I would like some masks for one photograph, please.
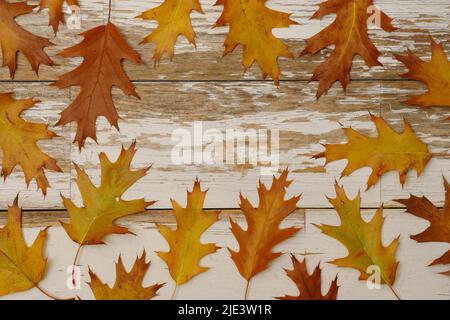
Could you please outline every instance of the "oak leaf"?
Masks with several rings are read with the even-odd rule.
[[[105,25],[97,27],[82,33],[84,40],[79,44],[65,50],[58,54],[64,58],[83,56],[83,62],[74,70],[60,77],[54,85],[60,88],[65,88],[73,86],[80,86],[80,93],[70,106],[61,113],[61,117],[57,125],[63,125],[75,121],[78,125],[75,139],[80,149],[84,146],[85,140],[89,137],[96,141],[96,121],[99,116],[103,116],[119,131],[118,122],[119,117],[111,95],[112,87],[117,86],[125,93],[139,98],[133,85],[123,69],[122,60],[127,59],[136,63],[142,63],[140,55],[129,46],[113,23],[109,22]]]
[[[339,287],[337,283],[337,276],[331,283],[328,292],[324,295],[322,295],[321,288],[321,277],[322,271],[318,264],[311,275],[308,272],[305,258],[302,262],[297,260],[295,256],[291,254],[291,259],[293,266],[292,270],[285,269],[287,275],[296,285],[299,291],[299,296],[287,296],[279,297],[280,300],[336,300],[337,298]]]
[[[26,57],[34,71],[38,74],[39,67],[41,64],[53,66],[53,62],[44,51],[44,48],[53,45],[48,39],[41,37],[35,35],[21,27],[14,19],[19,16],[30,13],[36,6],[27,4],[26,1],[14,3],[9,3],[4,0],[0,0],[0,46],[2,50],[2,67],[9,66],[10,78],[14,79],[17,62],[17,55],[19,51]]]
[[[425,62],[419,58],[409,50],[406,56],[395,54],[396,59],[403,63],[409,70],[408,73],[401,75],[402,77],[419,81],[425,83],[428,88],[428,93],[412,97],[405,102],[410,105],[415,105],[423,107],[450,107],[450,63],[444,50],[442,45],[435,42],[430,36],[432,56],[430,62]]]
[[[249,69],[253,64],[256,61],[260,67],[264,80],[268,75],[272,78],[276,85],[279,85],[280,69],[278,63],[279,57],[293,58],[293,54],[289,50],[286,44],[274,36],[272,32],[274,28],[287,28],[298,23],[290,19],[290,14],[285,13],[269,9],[266,5],[267,0],[218,0],[216,4],[224,6],[223,11],[216,23],[214,27],[229,26],[229,31],[224,44],[225,47],[224,56],[232,52],[238,45],[242,45],[243,49],[243,59],[242,63],[245,70]]]
[[[170,249],[168,252],[158,252],[159,257],[167,264],[170,273],[177,286],[185,283],[197,275],[210,269],[199,265],[201,259],[208,255],[216,252],[218,248],[215,243],[201,243],[200,238],[218,219],[219,211],[204,212],[203,207],[207,191],[201,191],[200,181],[196,180],[192,191],[187,193],[187,201],[186,208],[181,207],[175,200],[171,200],[176,221],[177,226],[174,231],[163,225],[158,225],[159,232],[163,235],[169,245]]]
[[[120,255],[116,267],[116,279],[113,287],[109,287],[107,284],[103,283],[99,277],[89,268],[90,281],[89,285],[97,301],[98,300],[149,300],[157,296],[157,291],[165,284],[157,284],[146,287],[142,285],[145,276],[150,264],[146,262],[146,253],[144,251],[141,257],[136,258],[135,262],[131,270],[127,273]]]
[[[278,228],[283,221],[297,209],[297,203],[300,199],[300,196],[295,196],[285,201],[286,188],[293,182],[287,180],[288,172],[286,168],[278,179],[273,177],[272,185],[269,191],[261,181],[258,188],[259,204],[257,208],[254,208],[247,198],[240,195],[240,207],[245,217],[247,224],[247,230],[243,230],[238,224],[230,218],[231,230],[239,245],[239,251],[234,251],[229,249],[231,256],[242,277],[247,280],[247,285],[256,274],[265,270],[271,261],[279,257],[283,253],[277,252],[272,252],[273,247],[293,236],[301,228],[293,227],[282,229]]]
[[[397,199],[396,201],[406,206],[406,211],[416,216],[429,221],[431,225],[421,233],[411,236],[411,239],[421,242],[445,242],[450,243],[450,185],[444,177],[445,199],[445,203],[443,208],[438,208],[429,200],[425,197],[419,197],[412,195],[407,199]],[[450,249],[442,256],[434,261],[429,265],[450,264]]]
[[[46,267],[46,258],[44,258],[44,247],[47,237],[47,233],[46,229],[40,231],[31,247],[27,246],[23,236],[22,225],[22,214],[21,210],[18,206],[18,198],[15,198],[13,206],[8,208],[8,217],[6,225],[0,229],[0,296],[18,292],[25,291],[38,286],[44,275]]]
[[[49,25],[51,25],[53,29],[55,34],[58,32],[59,24],[64,22],[64,18],[62,10],[63,9],[63,5],[65,2],[69,6],[79,6],[78,0],[41,0],[39,6],[39,11],[45,9],[49,9]]]
[[[20,165],[24,172],[25,176],[25,180],[28,186],[32,179],[35,179],[38,187],[46,195],[49,184],[44,169],[51,170],[58,172],[62,171],[54,159],[50,157],[42,151],[37,144],[38,141],[49,139],[56,137],[55,133],[49,130],[47,125],[24,121],[20,116],[24,111],[34,106],[37,101],[31,99],[23,100],[14,100],[11,93],[0,93],[0,146],[3,152],[2,171],[2,176],[6,178],[10,175],[16,165]]]
[[[157,28],[148,36],[144,38],[141,44],[148,43],[155,43],[156,47],[154,51],[153,58],[155,65],[160,61],[162,56],[166,51],[171,61],[174,55],[174,48],[179,35],[184,35],[190,43],[196,46],[195,41],[195,33],[193,29],[190,17],[193,10],[203,14],[203,13],[199,0],[165,0],[162,4],[155,8],[146,11],[137,17],[146,20],[156,20],[158,24]]]
[[[400,182],[403,186],[406,180],[407,173],[410,168],[415,168],[418,176],[422,173],[431,158],[431,155],[426,144],[421,141],[416,135],[408,122],[404,119],[404,129],[402,133],[397,133],[380,117],[371,115],[371,119],[374,123],[378,133],[378,137],[374,138],[365,136],[350,128],[343,128],[344,132],[348,139],[348,142],[344,144],[330,144],[324,145],[325,151],[314,156],[314,158],[326,158],[325,165],[331,162],[347,158],[348,162],[346,168],[342,171],[341,178],[346,176],[363,167],[369,167],[373,169],[367,183],[367,189],[376,184],[379,179],[383,174],[394,170],[399,173]]]
[[[329,0],[321,3],[319,8],[310,19],[320,19],[325,16],[332,14],[336,15],[334,22],[317,34],[307,40],[307,46],[301,54],[301,56],[308,54],[314,54],[334,44],[334,48],[325,61],[319,66],[314,71],[311,81],[319,80],[320,82],[316,97],[319,98],[329,90],[334,82],[339,81],[345,90],[350,80],[350,72],[355,55],[361,56],[368,67],[381,66],[382,64],[378,60],[380,53],[370,39],[368,33],[368,23],[372,16],[379,16],[379,27],[388,33],[396,30],[391,23],[392,19],[387,16],[384,12],[374,9],[374,0]]]
[[[379,267],[381,284],[386,284],[391,288],[395,281],[398,264],[396,260],[396,253],[399,243],[399,236],[395,239],[386,247],[383,246],[382,239],[382,231],[384,220],[382,212],[382,208],[378,209],[375,214],[369,222],[363,221],[360,210],[361,198],[359,192],[355,199],[350,200],[345,193],[344,189],[336,183],[335,185],[336,195],[335,199],[327,198],[336,210],[339,216],[341,224],[339,226],[323,225],[313,224],[317,227],[325,234],[337,240],[343,244],[348,251],[348,255],[343,258],[336,259],[330,262],[340,267],[346,267],[355,269],[360,272],[359,280],[366,280],[371,276],[370,267]]]
[[[101,170],[100,186],[96,187],[91,181],[86,172],[75,165],[77,176],[77,185],[82,197],[83,203],[83,207],[77,207],[72,200],[61,195],[63,203],[69,214],[70,218],[70,223],[61,222],[63,227],[72,240],[80,245],[90,245],[103,244],[103,238],[110,234],[124,234],[129,233],[128,229],[122,226],[118,226],[114,223],[116,219],[145,211],[146,208],[154,203],[141,199],[126,201],[121,198],[124,193],[135,183],[140,179],[145,176],[149,168],[134,170],[130,170],[130,165],[136,152],[136,143],[134,142],[129,149],[122,148],[119,156],[116,162],[111,162],[103,152],[99,155]]]

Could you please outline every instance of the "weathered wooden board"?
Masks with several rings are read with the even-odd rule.
[[[193,14],[193,25],[198,35],[196,50],[180,37],[173,62],[165,58],[155,70],[151,60],[153,45],[137,45],[156,25],[133,17],[159,4],[160,0],[113,1],[112,20],[121,30],[129,42],[143,57],[145,65],[135,65],[125,62],[127,73],[136,85],[141,100],[127,97],[115,89],[114,96],[121,119],[119,133],[102,118],[98,122],[98,145],[90,140],[81,154],[72,142],[77,126],[54,127],[60,113],[76,96],[77,88],[58,90],[47,85],[60,75],[76,67],[81,59],[65,59],[55,56],[59,51],[80,42],[79,33],[106,22],[108,0],[80,0],[82,8],[82,30],[69,30],[63,25],[55,38],[48,24],[47,11],[17,18],[18,22],[33,33],[51,38],[55,45],[46,50],[59,66],[42,67],[38,78],[20,53],[16,78],[12,81],[6,68],[0,68],[0,92],[14,92],[17,99],[33,97],[43,102],[25,113],[25,119],[47,123],[60,137],[38,144],[57,160],[65,173],[46,173],[52,186],[45,200],[33,181],[28,191],[19,168],[0,186],[0,210],[5,210],[18,192],[23,208],[40,210],[25,213],[26,238],[31,241],[41,227],[51,225],[47,254],[50,258],[48,274],[41,286],[62,297],[78,295],[85,299],[93,298],[86,283],[88,264],[110,284],[114,277],[114,262],[122,252],[127,267],[144,248],[149,252],[152,264],[145,283],[168,282],[159,299],[168,299],[174,289],[166,267],[153,251],[168,249],[155,227],[154,222],[174,225],[167,211],[151,210],[144,214],[121,220],[138,235],[107,237],[108,245],[84,248],[80,263],[83,282],[81,290],[68,291],[66,284],[76,247],[57,222],[68,217],[62,210],[60,192],[80,204],[72,161],[84,167],[95,182],[99,180],[98,152],[104,151],[113,159],[119,154],[121,144],[128,146],[136,138],[139,148],[133,166],[137,168],[153,164],[149,174],[126,193],[125,198],[143,197],[159,201],[153,208],[170,209],[170,197],[184,204],[186,189],[190,189],[195,178],[199,177],[208,192],[205,207],[237,209],[239,191],[257,204],[256,186],[259,179],[270,184],[270,175],[261,175],[260,166],[238,163],[215,165],[198,164],[176,165],[171,157],[176,141],[171,139],[176,130],[184,129],[192,135],[194,122],[202,122],[203,130],[214,129],[223,135],[227,129],[279,131],[279,169],[289,167],[294,181],[287,195],[302,194],[299,211],[285,223],[305,227],[296,237],[279,246],[279,250],[307,256],[310,267],[320,261],[324,269],[323,291],[338,272],[341,288],[339,299],[394,299],[389,289],[369,290],[354,270],[337,268],[324,262],[345,255],[345,249],[338,242],[319,233],[312,223],[338,224],[338,219],[324,195],[334,196],[333,184],[347,162],[339,161],[322,168],[323,160],[313,160],[310,156],[322,150],[321,143],[342,143],[346,141],[341,128],[350,126],[366,134],[376,134],[368,113],[381,115],[400,132],[405,117],[435,156],[420,178],[411,170],[403,190],[394,171],[383,176],[378,184],[367,192],[363,192],[370,170],[366,167],[340,181],[351,198],[361,189],[363,206],[368,218],[382,203],[385,207],[386,224],[383,233],[385,244],[401,233],[401,243],[398,254],[400,265],[395,289],[404,299],[450,299],[450,281],[439,273],[446,268],[426,266],[448,248],[448,244],[419,244],[409,239],[409,235],[418,233],[427,226],[427,222],[405,213],[393,199],[408,197],[409,193],[426,196],[441,207],[444,199],[442,175],[450,179],[449,135],[448,130],[450,111],[444,108],[421,109],[404,105],[406,98],[427,90],[422,84],[398,78],[406,69],[391,55],[411,49],[426,60],[430,57],[429,35],[442,42],[449,52],[450,4],[445,0],[376,0],[376,4],[393,18],[397,31],[390,34],[373,27],[370,31],[372,40],[380,50],[383,67],[368,69],[357,56],[351,75],[353,80],[345,94],[338,83],[318,102],[315,96],[317,83],[307,83],[314,68],[324,60],[329,51],[292,60],[281,59],[282,83],[278,89],[270,80],[262,81],[259,68],[254,65],[245,75],[241,66],[242,48],[221,59],[227,28],[211,29],[222,8],[213,6],[215,0],[201,0],[206,15]],[[194,299],[242,299],[245,284],[229,258],[227,250],[223,249],[201,262],[212,269],[181,288],[176,297]],[[318,21],[308,20],[317,8],[318,0],[269,0],[270,8],[293,13],[292,18],[301,24],[274,33],[286,41],[297,57],[305,45],[305,40],[329,24],[334,16]],[[285,255],[252,282],[250,299],[268,299],[287,293],[296,295],[296,289],[281,269],[290,266],[289,257]],[[218,242],[221,247],[237,247],[227,224],[230,215],[244,222],[238,210],[225,210],[220,221],[205,234],[202,240]],[[45,299],[37,289],[3,298]],[[0,226],[5,223],[5,212],[0,212]]]
[[[174,288],[166,266],[153,251],[164,251],[169,248],[153,223],[162,223],[174,227],[174,220],[169,212],[149,211],[148,213],[129,218],[122,219],[120,223],[132,229],[136,236],[108,236],[106,246],[91,246],[83,248],[79,263],[82,282],[81,289],[68,290],[66,283],[70,277],[71,265],[77,247],[67,236],[62,228],[58,225],[57,220],[66,220],[66,214],[53,212],[25,213],[24,221],[26,238],[32,240],[40,228],[50,224],[47,254],[50,258],[48,271],[44,280],[41,284],[43,288],[61,297],[79,296],[83,299],[89,299],[93,297],[86,282],[90,279],[87,273],[88,265],[105,281],[111,285],[115,279],[114,262],[121,253],[125,264],[129,269],[136,256],[145,249],[152,264],[143,283],[147,284],[167,282],[157,299],[169,299]],[[346,255],[346,249],[338,242],[322,234],[312,223],[331,224],[339,224],[338,218],[334,210],[315,210],[299,211],[287,219],[283,225],[296,226],[303,228],[295,237],[279,245],[276,249],[286,254],[271,264],[268,270],[256,276],[251,284],[249,299],[270,299],[276,296],[297,293],[295,286],[284,274],[283,268],[291,268],[288,253],[296,254],[300,260],[306,255],[309,269],[320,263],[323,269],[323,292],[327,289],[332,278],[339,275],[340,299],[394,299],[392,292],[384,286],[380,289],[369,290],[364,281],[358,281],[358,272],[350,269],[340,269],[326,262]],[[448,244],[431,243],[419,244],[409,239],[409,235],[419,233],[428,225],[425,221],[403,212],[401,209],[388,209],[384,212],[386,220],[383,230],[383,240],[386,245],[400,234],[401,242],[397,256],[400,263],[396,283],[394,288],[402,299],[450,299],[450,282],[447,277],[438,273],[447,270],[443,267],[426,267],[430,262],[448,249]],[[241,278],[228,254],[226,247],[237,249],[237,244],[229,230],[229,216],[245,225],[243,216],[233,211],[226,211],[221,214],[221,219],[207,231],[201,240],[205,242],[215,242],[224,249],[203,259],[201,264],[212,268],[179,288],[176,298],[183,299],[242,299],[246,282]],[[4,299],[46,299],[38,290],[34,289],[28,292],[5,296]],[[364,213],[367,220],[373,215],[374,210],[368,210]],[[1,225],[5,222],[3,214],[0,219]]]
[[[221,11],[221,6],[213,6],[216,0],[201,0],[205,15],[194,13],[192,17],[194,27],[197,33],[197,49],[193,48],[182,36],[176,48],[176,55],[172,63],[165,58],[156,70],[151,59],[153,47],[149,45],[138,45],[142,40],[155,27],[154,23],[134,18],[140,13],[161,3],[161,0],[134,0],[132,1],[113,1],[112,21],[120,28],[130,44],[140,52],[146,64],[137,66],[126,63],[131,78],[135,80],[256,80],[261,79],[260,70],[255,66],[245,75],[241,65],[241,49],[222,59],[223,43],[228,28],[212,28]],[[420,0],[376,0],[376,4],[394,19],[394,25],[399,29],[392,33],[387,33],[375,27],[370,30],[372,40],[382,54],[381,61],[385,66],[369,70],[358,57],[352,71],[352,79],[387,79],[396,78],[405,71],[404,67],[392,57],[392,53],[402,53],[408,48],[413,50],[423,57],[430,57],[429,34],[447,45],[450,37],[447,31],[449,24],[450,6],[446,0],[427,1],[426,5]],[[64,25],[56,38],[48,24],[47,12],[19,17],[18,22],[33,33],[50,38],[55,46],[46,49],[51,58],[63,49],[80,41],[77,34],[103,23],[107,20],[108,0],[81,0],[82,16],[82,30],[69,30]],[[278,29],[273,32],[287,42],[297,58],[305,45],[305,39],[313,35],[332,22],[333,16],[326,17],[322,20],[309,20],[317,8],[318,0],[272,0],[267,3],[271,8],[292,13],[292,18],[300,24],[286,29]],[[74,68],[81,61],[78,59],[69,60],[55,57],[56,67],[42,66],[39,79],[34,74],[23,56],[20,56],[16,80],[55,80],[57,76]],[[280,64],[283,71],[282,79],[290,80],[309,79],[313,69],[326,57],[327,51],[317,55],[304,57],[293,60],[281,59]],[[3,67],[0,71],[0,80],[9,80],[9,72]],[[28,2],[38,4],[38,0]]]
[[[439,205],[443,204],[442,175],[449,177],[450,160],[447,155],[450,143],[447,132],[449,112],[444,108],[432,108],[428,110],[404,106],[401,102],[414,92],[422,90],[420,85],[407,81],[356,81],[349,86],[346,96],[339,88],[332,89],[329,96],[316,102],[313,89],[304,81],[287,82],[279,90],[267,82],[238,82],[136,83],[141,100],[125,97],[120,92],[115,93],[116,104],[122,118],[120,122],[121,132],[116,132],[102,117],[98,122],[98,144],[90,140],[81,154],[71,142],[75,132],[75,125],[53,128],[61,137],[43,145],[43,149],[60,161],[65,174],[48,172],[53,188],[45,200],[32,183],[26,192],[22,174],[19,169],[7,180],[0,195],[0,208],[5,208],[20,191],[24,208],[62,208],[59,193],[79,199],[77,189],[74,183],[75,171],[70,171],[71,160],[85,168],[94,181],[98,181],[99,174],[98,153],[104,151],[112,158],[117,157],[121,144],[127,146],[136,138],[139,150],[134,161],[134,167],[153,166],[149,174],[134,186],[127,195],[142,196],[158,200],[156,208],[170,208],[169,199],[183,197],[186,189],[191,186],[195,178],[199,177],[210,190],[205,206],[212,208],[236,208],[239,191],[255,200],[257,183],[262,172],[260,167],[248,164],[223,164],[218,165],[198,164],[177,165],[172,158],[172,151],[178,142],[171,140],[175,130],[185,129],[194,137],[194,122],[202,122],[203,129],[202,134],[208,129],[215,129],[225,134],[226,129],[249,130],[267,129],[271,132],[279,131],[279,169],[289,167],[295,182],[289,190],[291,194],[304,193],[299,206],[306,208],[330,207],[324,196],[333,192],[333,183],[346,164],[344,160],[329,164],[325,170],[322,166],[324,160],[313,160],[310,156],[322,150],[320,143],[337,143],[346,142],[341,127],[350,126],[366,134],[376,134],[368,113],[380,114],[399,131],[403,128],[402,117],[408,119],[420,137],[430,145],[430,150],[438,155],[430,163],[423,175],[418,180],[412,170],[402,193],[396,172],[382,178],[381,182],[363,195],[363,207],[379,207],[383,201],[387,206],[397,206],[391,199],[405,196],[409,193],[424,194]],[[33,97],[42,101],[39,105],[27,112],[26,117],[38,121],[49,120],[50,124],[56,123],[59,113],[76,94],[75,90],[57,90],[44,83],[33,84],[20,83],[16,84],[0,84],[0,91],[15,91],[18,98]],[[370,170],[365,168],[341,180],[349,191],[364,190]],[[72,186],[67,185],[69,171],[72,179]],[[269,182],[271,177],[270,173],[262,179]]]

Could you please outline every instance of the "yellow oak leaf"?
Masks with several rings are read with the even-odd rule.
[[[26,1],[13,3],[10,3],[4,0],[0,0],[0,45],[2,53],[2,67],[8,66],[10,71],[10,77],[14,79],[17,61],[17,56],[18,52],[22,52],[31,65],[32,69],[38,74],[40,64],[54,66],[53,62],[44,51],[44,48],[53,45],[48,39],[41,37],[35,35],[21,27],[14,19],[19,16],[30,13],[36,6],[27,4]]]
[[[142,40],[141,44],[148,43],[153,43],[157,45],[154,51],[153,58],[155,65],[160,61],[166,51],[171,61],[174,55],[174,48],[179,35],[184,35],[190,43],[196,46],[195,41],[195,33],[193,29],[190,17],[193,10],[203,14],[203,13],[199,0],[165,0],[162,4],[157,7],[146,11],[137,17],[146,20],[156,20],[158,24],[157,28],[149,35]]]
[[[25,121],[21,118],[21,114],[26,110],[34,106],[37,101],[31,99],[23,100],[14,100],[11,93],[0,93],[0,146],[3,152],[2,171],[2,176],[7,177],[11,174],[16,165],[20,165],[24,172],[27,185],[35,178],[38,188],[41,189],[45,196],[49,184],[45,174],[44,169],[51,170],[58,172],[62,171],[53,158],[42,152],[36,143],[40,140],[50,139],[57,136],[54,132],[48,130],[48,125],[29,122]]]
[[[154,203],[139,199],[127,201],[122,199],[122,195],[136,182],[140,179],[145,176],[149,168],[134,170],[130,170],[130,165],[136,151],[135,147],[137,143],[133,142],[129,149],[125,150],[122,146],[121,152],[115,163],[111,162],[103,152],[99,156],[101,168],[101,173],[100,186],[96,187],[91,181],[86,173],[75,164],[75,168],[77,173],[77,183],[83,202],[83,207],[77,207],[72,200],[61,195],[63,203],[69,214],[70,218],[70,223],[60,222],[69,236],[73,241],[79,244],[78,249],[74,258],[72,273],[72,283],[76,285],[75,272],[75,268],[82,246],[104,244],[103,239],[106,236],[112,234],[123,234],[132,233],[125,227],[116,225],[115,220],[126,216],[143,212],[146,208]]]
[[[69,214],[70,218],[70,223],[61,222],[64,228],[72,240],[81,245],[88,245],[103,244],[103,239],[106,235],[113,234],[125,234],[130,232],[127,228],[115,225],[114,221],[119,218],[142,212],[154,202],[148,202],[143,199],[132,200],[128,201],[121,199],[122,195],[136,182],[140,179],[145,176],[149,168],[134,170],[130,169],[131,162],[136,152],[136,144],[134,141],[128,150],[122,147],[121,152],[116,162],[111,162],[107,157],[105,153],[100,153],[101,179],[100,186],[96,187],[92,182],[84,170],[75,165],[77,176],[77,185],[81,194],[83,202],[83,207],[77,207],[71,199],[62,196],[63,203]]]
[[[341,242],[348,249],[348,256],[336,259],[330,262],[340,267],[346,267],[355,269],[360,272],[359,280],[366,280],[373,274],[374,270],[379,270],[381,284],[387,284],[391,289],[395,281],[398,264],[395,257],[399,242],[399,236],[395,239],[386,247],[383,246],[382,239],[382,230],[384,219],[382,212],[382,208],[378,209],[375,214],[369,222],[363,220],[360,210],[361,198],[359,192],[355,199],[350,200],[345,193],[344,189],[336,183],[335,186],[336,194],[336,198],[332,199],[328,199],[336,210],[339,216],[341,225],[337,226],[315,224],[323,233]]]
[[[213,243],[209,243],[205,244],[200,241],[202,234],[212,226],[218,219],[219,211],[204,212],[203,207],[207,191],[201,191],[200,181],[196,180],[192,191],[187,193],[187,201],[186,208],[181,207],[175,200],[171,200],[177,225],[175,230],[172,230],[166,226],[162,225],[158,225],[159,232],[161,233],[168,243],[170,248],[169,252],[158,252],[159,257],[167,264],[170,274],[177,286],[185,283],[197,275],[210,269],[200,265],[200,260],[206,256],[215,252],[219,248]]]
[[[40,231],[31,247],[28,247],[24,239],[22,229],[22,214],[21,210],[18,206],[18,198],[16,198],[13,205],[8,208],[8,219],[6,225],[0,229],[0,296],[18,292],[25,291],[38,286],[44,275],[46,267],[46,258],[44,258],[44,247],[47,237],[47,233],[46,229]]]
[[[247,198],[240,195],[240,207],[245,217],[247,224],[247,230],[244,231],[236,222],[230,219],[231,225],[231,230],[239,245],[239,251],[229,250],[231,257],[243,278],[247,281],[246,298],[248,293],[248,285],[253,277],[266,269],[271,261],[279,257],[282,253],[278,252],[276,253],[272,252],[273,247],[297,233],[300,229],[296,227],[291,227],[283,229],[278,228],[285,218],[286,218],[296,210],[300,196],[295,196],[285,201],[286,188],[293,182],[287,180],[288,172],[286,168],[277,180],[274,176],[271,187],[268,191],[264,184],[260,181],[258,189],[259,201],[258,207],[254,208]]]
[[[334,48],[326,60],[319,66],[315,69],[311,81],[318,80],[320,81],[317,97],[318,98],[328,91],[335,81],[340,81],[345,91],[345,89],[350,81],[350,72],[355,55],[361,56],[368,67],[382,66],[378,59],[381,54],[370,40],[368,32],[368,25],[371,20],[379,24],[376,26],[387,32],[391,32],[395,30],[391,23],[392,19],[388,17],[385,13],[375,8],[374,4],[374,0],[327,0],[319,5],[320,7],[311,19],[318,19],[331,14],[335,14],[336,18],[333,23],[312,37],[306,40],[308,45],[300,55],[314,54],[334,44]]]
[[[110,287],[101,281],[99,277],[89,268],[90,281],[89,285],[97,301],[98,300],[149,300],[157,296],[157,291],[165,284],[157,284],[146,287],[142,285],[145,276],[150,264],[146,262],[146,252],[144,251],[141,257],[136,258],[135,262],[131,270],[127,273],[120,255],[116,267],[116,279],[113,287]]]
[[[442,45],[435,42],[430,36],[432,56],[431,60],[426,63],[409,50],[407,56],[397,55],[394,56],[409,69],[408,73],[401,75],[402,77],[419,81],[425,83],[427,86],[429,91],[427,93],[412,97],[405,102],[410,105],[415,105],[423,107],[450,107],[450,63]]]
[[[297,23],[290,19],[290,14],[285,13],[269,9],[266,5],[267,0],[218,0],[216,4],[224,6],[223,11],[216,23],[214,27],[219,27],[229,25],[229,31],[224,44],[225,48],[224,55],[231,53],[238,45],[242,45],[243,49],[243,65],[246,70],[250,68],[255,61],[259,64],[264,80],[268,75],[272,78],[276,85],[279,85],[280,69],[278,63],[279,57],[293,58],[293,54],[288,49],[287,45],[274,36],[272,32],[274,28],[286,28]]]
[[[404,185],[409,168],[415,168],[418,176],[422,173],[431,158],[431,155],[426,144],[419,139],[412,129],[408,122],[404,119],[404,129],[402,133],[398,133],[391,128],[381,117],[371,115],[371,119],[374,123],[378,133],[378,137],[374,138],[365,136],[350,128],[343,128],[344,132],[348,139],[348,142],[344,144],[330,144],[324,145],[325,151],[314,156],[314,158],[326,158],[326,163],[344,159],[348,160],[347,165],[341,174],[341,178],[348,175],[361,168],[368,167],[372,168],[372,172],[367,183],[367,189],[375,185],[382,175],[390,171],[397,171],[399,174],[400,184]]]
[[[63,4],[66,3],[70,6],[79,6],[78,0],[41,0],[39,6],[39,11],[49,8],[49,25],[51,25],[53,29],[55,34],[57,33],[60,23],[64,23],[64,18],[62,10],[63,8]]]

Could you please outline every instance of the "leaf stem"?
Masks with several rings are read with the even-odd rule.
[[[112,4],[112,0],[109,0],[109,4],[108,15],[108,23],[110,22],[111,18]]]
[[[251,279],[249,280],[247,280],[247,284],[246,284],[244,296],[244,300],[248,300],[249,292],[249,290]]]
[[[82,246],[80,243],[79,245],[75,255],[72,266],[72,271],[71,275],[72,279],[72,284],[75,288],[76,284],[75,275],[76,266],[78,259],[79,258]]]
[[[53,300],[62,300],[62,299],[55,296],[51,294],[44,289],[40,287],[40,286],[36,284],[35,287],[37,289],[43,294]]]
[[[391,285],[388,284],[388,286],[391,291],[395,296],[397,299],[397,300],[401,300],[401,299],[397,293],[396,292]]]
[[[176,284],[172,294],[171,296],[171,300],[174,300],[178,289],[178,285]]]

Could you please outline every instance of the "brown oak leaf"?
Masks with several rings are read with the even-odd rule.
[[[429,221],[431,225],[421,233],[411,236],[411,239],[421,242],[445,242],[450,243],[450,185],[444,177],[445,199],[445,203],[443,208],[438,208],[429,200],[425,197],[419,197],[412,195],[407,199],[397,199],[396,201],[406,206],[406,211],[416,216]],[[444,255],[434,261],[429,265],[450,264],[450,249]]]
[[[327,293],[324,296],[321,291],[322,283],[321,281],[322,271],[319,265],[316,266],[312,274],[309,274],[306,263],[306,258],[300,263],[295,256],[291,254],[291,259],[293,266],[292,270],[284,269],[287,275],[296,285],[299,291],[299,296],[287,296],[279,297],[276,299],[285,300],[336,300],[337,298],[339,287],[337,283],[337,277],[332,281]]]
[[[2,52],[2,67],[9,66],[10,75],[11,79],[14,79],[16,69],[18,52],[20,52],[26,57],[34,71],[38,74],[39,67],[41,64],[53,66],[53,62],[44,51],[44,48],[53,45],[48,39],[37,36],[26,30],[17,23],[14,19],[18,16],[30,13],[36,6],[27,4],[26,1],[14,3],[10,3],[4,0],[0,0],[0,44]]]
[[[372,14],[379,15],[379,27],[387,32],[391,32],[395,30],[391,23],[392,19],[388,17],[385,13],[376,9],[374,13],[370,8],[374,8],[374,0],[328,0],[321,3],[319,8],[312,17],[311,19],[320,19],[325,16],[335,13],[336,17],[333,23],[314,36],[306,40],[308,45],[300,55],[314,54],[334,44],[334,48],[325,61],[319,66],[314,71],[311,81],[320,81],[316,97],[319,98],[329,90],[335,81],[340,81],[345,91],[350,79],[350,72],[355,55],[361,56],[369,67],[382,66],[378,59],[381,54],[370,40],[368,33],[368,24]]]
[[[63,8],[63,4],[66,3],[70,6],[75,6],[79,7],[78,0],[41,0],[39,6],[39,11],[45,9],[49,9],[49,25],[51,25],[53,29],[55,34],[58,32],[59,24],[64,22],[64,18],[62,10]]]
[[[74,70],[60,77],[54,85],[60,88],[65,88],[73,86],[79,86],[81,91],[72,104],[61,113],[61,117],[57,125],[63,125],[75,121],[78,125],[75,139],[80,149],[84,146],[85,140],[89,137],[96,141],[96,121],[99,116],[103,116],[119,131],[118,122],[119,116],[113,102],[111,91],[114,86],[119,87],[125,93],[139,98],[134,87],[123,68],[122,61],[127,59],[136,63],[142,63],[139,54],[129,46],[117,28],[113,23],[109,22],[105,25],[94,28],[83,33],[84,40],[79,44],[65,50],[58,54],[66,58],[80,56],[84,58],[82,64]]]

